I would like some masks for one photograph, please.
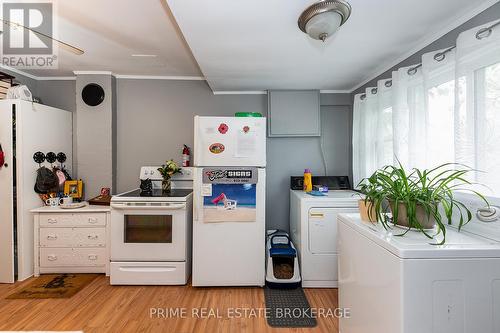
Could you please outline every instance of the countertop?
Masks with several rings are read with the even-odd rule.
[[[45,206],[44,206],[30,210],[30,212],[35,213],[78,213],[82,212],[87,213],[106,212],[110,212],[111,208],[108,206],[92,205],[88,205],[88,203],[85,207],[74,209],[64,209],[58,206],[57,207]]]

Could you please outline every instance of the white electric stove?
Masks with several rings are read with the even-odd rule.
[[[172,189],[168,192],[162,191],[161,186],[162,177],[158,171],[158,167],[142,167],[140,175],[141,181],[151,180],[148,190],[137,189],[114,196],[111,201],[111,250],[110,281],[112,285],[181,285],[186,284],[191,273],[192,187],[193,177],[191,168],[183,168],[181,174],[174,175],[172,179]]]

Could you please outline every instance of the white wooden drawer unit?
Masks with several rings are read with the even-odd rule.
[[[81,209],[71,210],[65,210],[58,207],[43,207],[32,210],[34,217],[34,246],[35,264],[34,271],[36,276],[42,273],[105,273],[109,275],[110,248],[109,237],[110,209],[105,206],[87,206]]]
[[[40,227],[79,227],[106,226],[106,213],[78,213],[73,213],[46,214],[40,214]]]

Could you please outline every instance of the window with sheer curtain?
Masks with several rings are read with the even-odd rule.
[[[392,77],[378,82],[377,87],[368,87],[364,93],[355,95],[353,123],[353,165],[354,185],[384,165],[402,163],[406,169],[416,168],[431,168],[444,163],[461,163],[475,169],[472,180],[488,186],[490,190],[488,195],[500,197],[500,31],[499,20],[461,33],[458,38],[455,46],[422,55],[422,64],[398,69],[392,73]]]

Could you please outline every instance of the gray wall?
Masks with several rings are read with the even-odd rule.
[[[265,95],[214,95],[204,81],[137,80],[129,79],[117,79],[117,188],[118,192],[138,187],[139,168],[144,165],[158,165],[171,158],[177,161],[181,161],[181,152],[183,143],[193,148],[193,119],[194,115],[221,116],[231,116],[238,111],[246,111],[267,113],[267,100]]]
[[[75,80],[36,80],[0,67],[0,71],[13,75],[15,78],[14,82],[25,85],[29,88],[33,96],[41,98],[43,104],[54,107],[72,111],[76,111],[75,88]]]
[[[95,192],[108,181],[114,183],[112,178],[99,180],[105,170],[109,170],[109,164],[116,165],[116,192],[121,192],[138,186],[138,172],[142,165],[157,165],[170,158],[180,161],[182,143],[193,147],[193,115],[230,116],[239,111],[252,111],[267,114],[267,95],[214,95],[204,81],[183,81],[119,79],[111,82],[116,107],[111,112],[111,118],[115,117],[114,126],[109,124],[108,114],[104,123],[100,118],[104,115],[91,109],[84,112],[80,104],[80,112],[74,114],[75,132],[78,113],[86,117],[80,137],[93,142],[84,157],[75,149],[75,164],[72,170],[85,181],[88,197],[93,195],[89,191]],[[289,218],[289,180],[291,175],[302,175],[304,168],[311,168],[314,175],[324,175],[320,141],[323,140],[329,175],[351,175],[351,138],[352,116],[350,94],[321,94],[322,138],[268,138],[267,199],[267,210],[266,219],[268,228],[279,228],[288,230]],[[76,81],[35,81],[14,75],[28,84],[44,104],[73,111],[77,109],[76,100],[80,101],[79,94],[81,83],[76,88]],[[111,143],[104,144],[95,142],[101,134],[112,131],[116,129],[116,142],[111,135]],[[106,153],[111,161],[101,159]]]
[[[310,168],[313,175],[325,175],[320,143],[322,139],[328,168],[327,175],[351,175],[351,165],[352,155],[351,148],[352,108],[349,94],[321,94],[321,123],[322,137],[268,138],[267,145],[267,156],[266,219],[267,227],[289,230],[289,198],[290,176],[301,176],[306,168]]]
[[[76,109],[76,80],[41,80],[37,82],[37,92],[36,96],[40,97],[43,104],[62,109],[67,110],[74,112]]]
[[[73,131],[76,127],[76,80],[42,80],[37,82],[37,97],[40,97],[43,104],[62,109],[72,111],[73,113]],[[73,143],[73,164],[72,162],[73,177],[76,177],[78,172],[77,168],[76,147],[76,134],[72,136]]]
[[[143,165],[157,165],[170,158],[180,162],[182,143],[193,147],[193,117],[197,115],[220,116],[230,116],[239,111],[249,111],[267,114],[267,95],[214,95],[204,81],[174,81],[118,79],[117,84],[117,191],[121,192],[137,187],[139,168]],[[320,146],[320,138],[268,138],[267,149],[267,227],[272,228],[280,228],[288,230],[289,216],[289,180],[291,175],[302,175],[304,168],[312,168],[313,174],[324,175]],[[329,174],[342,175],[350,174],[350,155],[351,107],[350,94],[326,94],[321,96],[324,142]]]
[[[112,75],[95,75],[83,74],[77,75],[76,86],[76,91],[78,95],[76,99],[76,131],[74,130],[74,139],[76,134],[76,152],[73,154],[77,156],[76,162],[78,167],[77,176],[84,181],[85,193],[85,198],[89,199],[98,195],[102,187],[107,187],[111,188],[112,192],[116,192],[113,186],[114,165],[113,162],[113,125],[114,102],[113,79]],[[104,101],[97,106],[93,107],[84,103],[80,96],[82,90],[88,83],[95,83],[100,85],[104,89],[105,95]]]
[[[120,192],[137,187],[139,168],[144,165],[157,165],[170,158],[180,161],[182,143],[193,147],[193,115],[231,116],[238,111],[249,111],[267,114],[267,95],[214,95],[204,81],[190,81],[111,79],[112,103],[111,117],[117,120],[110,123],[109,114],[96,111],[83,105],[79,96],[82,85],[88,81],[98,81],[92,77],[78,83],[74,80],[52,81],[36,81],[13,74],[39,96],[44,104],[73,111],[77,110],[77,99],[79,111],[74,113],[74,174],[83,179],[86,185],[87,197],[94,195],[99,188],[109,182],[114,184],[115,192]],[[323,140],[329,175],[351,175],[351,138],[352,116],[350,94],[321,94],[322,138],[268,138],[267,199],[267,224],[269,228],[280,228],[288,230],[289,206],[289,180],[291,175],[302,175],[304,168],[311,168],[314,175],[324,175],[324,170],[319,140]],[[77,137],[87,140],[84,154],[76,149]],[[117,167],[112,177],[103,177],[110,164]],[[85,119],[81,120],[80,135],[76,135],[77,115],[82,115]],[[103,133],[115,132],[117,136],[106,137],[105,144],[99,139]]]
[[[368,87],[376,86],[378,80],[390,78],[392,76],[392,72],[402,67],[410,66],[421,62],[421,56],[425,53],[453,46],[455,45],[458,35],[462,32],[489,22],[496,20],[500,18],[500,1],[455,29],[451,31],[398,64],[372,80],[363,86],[355,90],[352,97],[356,94],[364,92],[365,88]]]

